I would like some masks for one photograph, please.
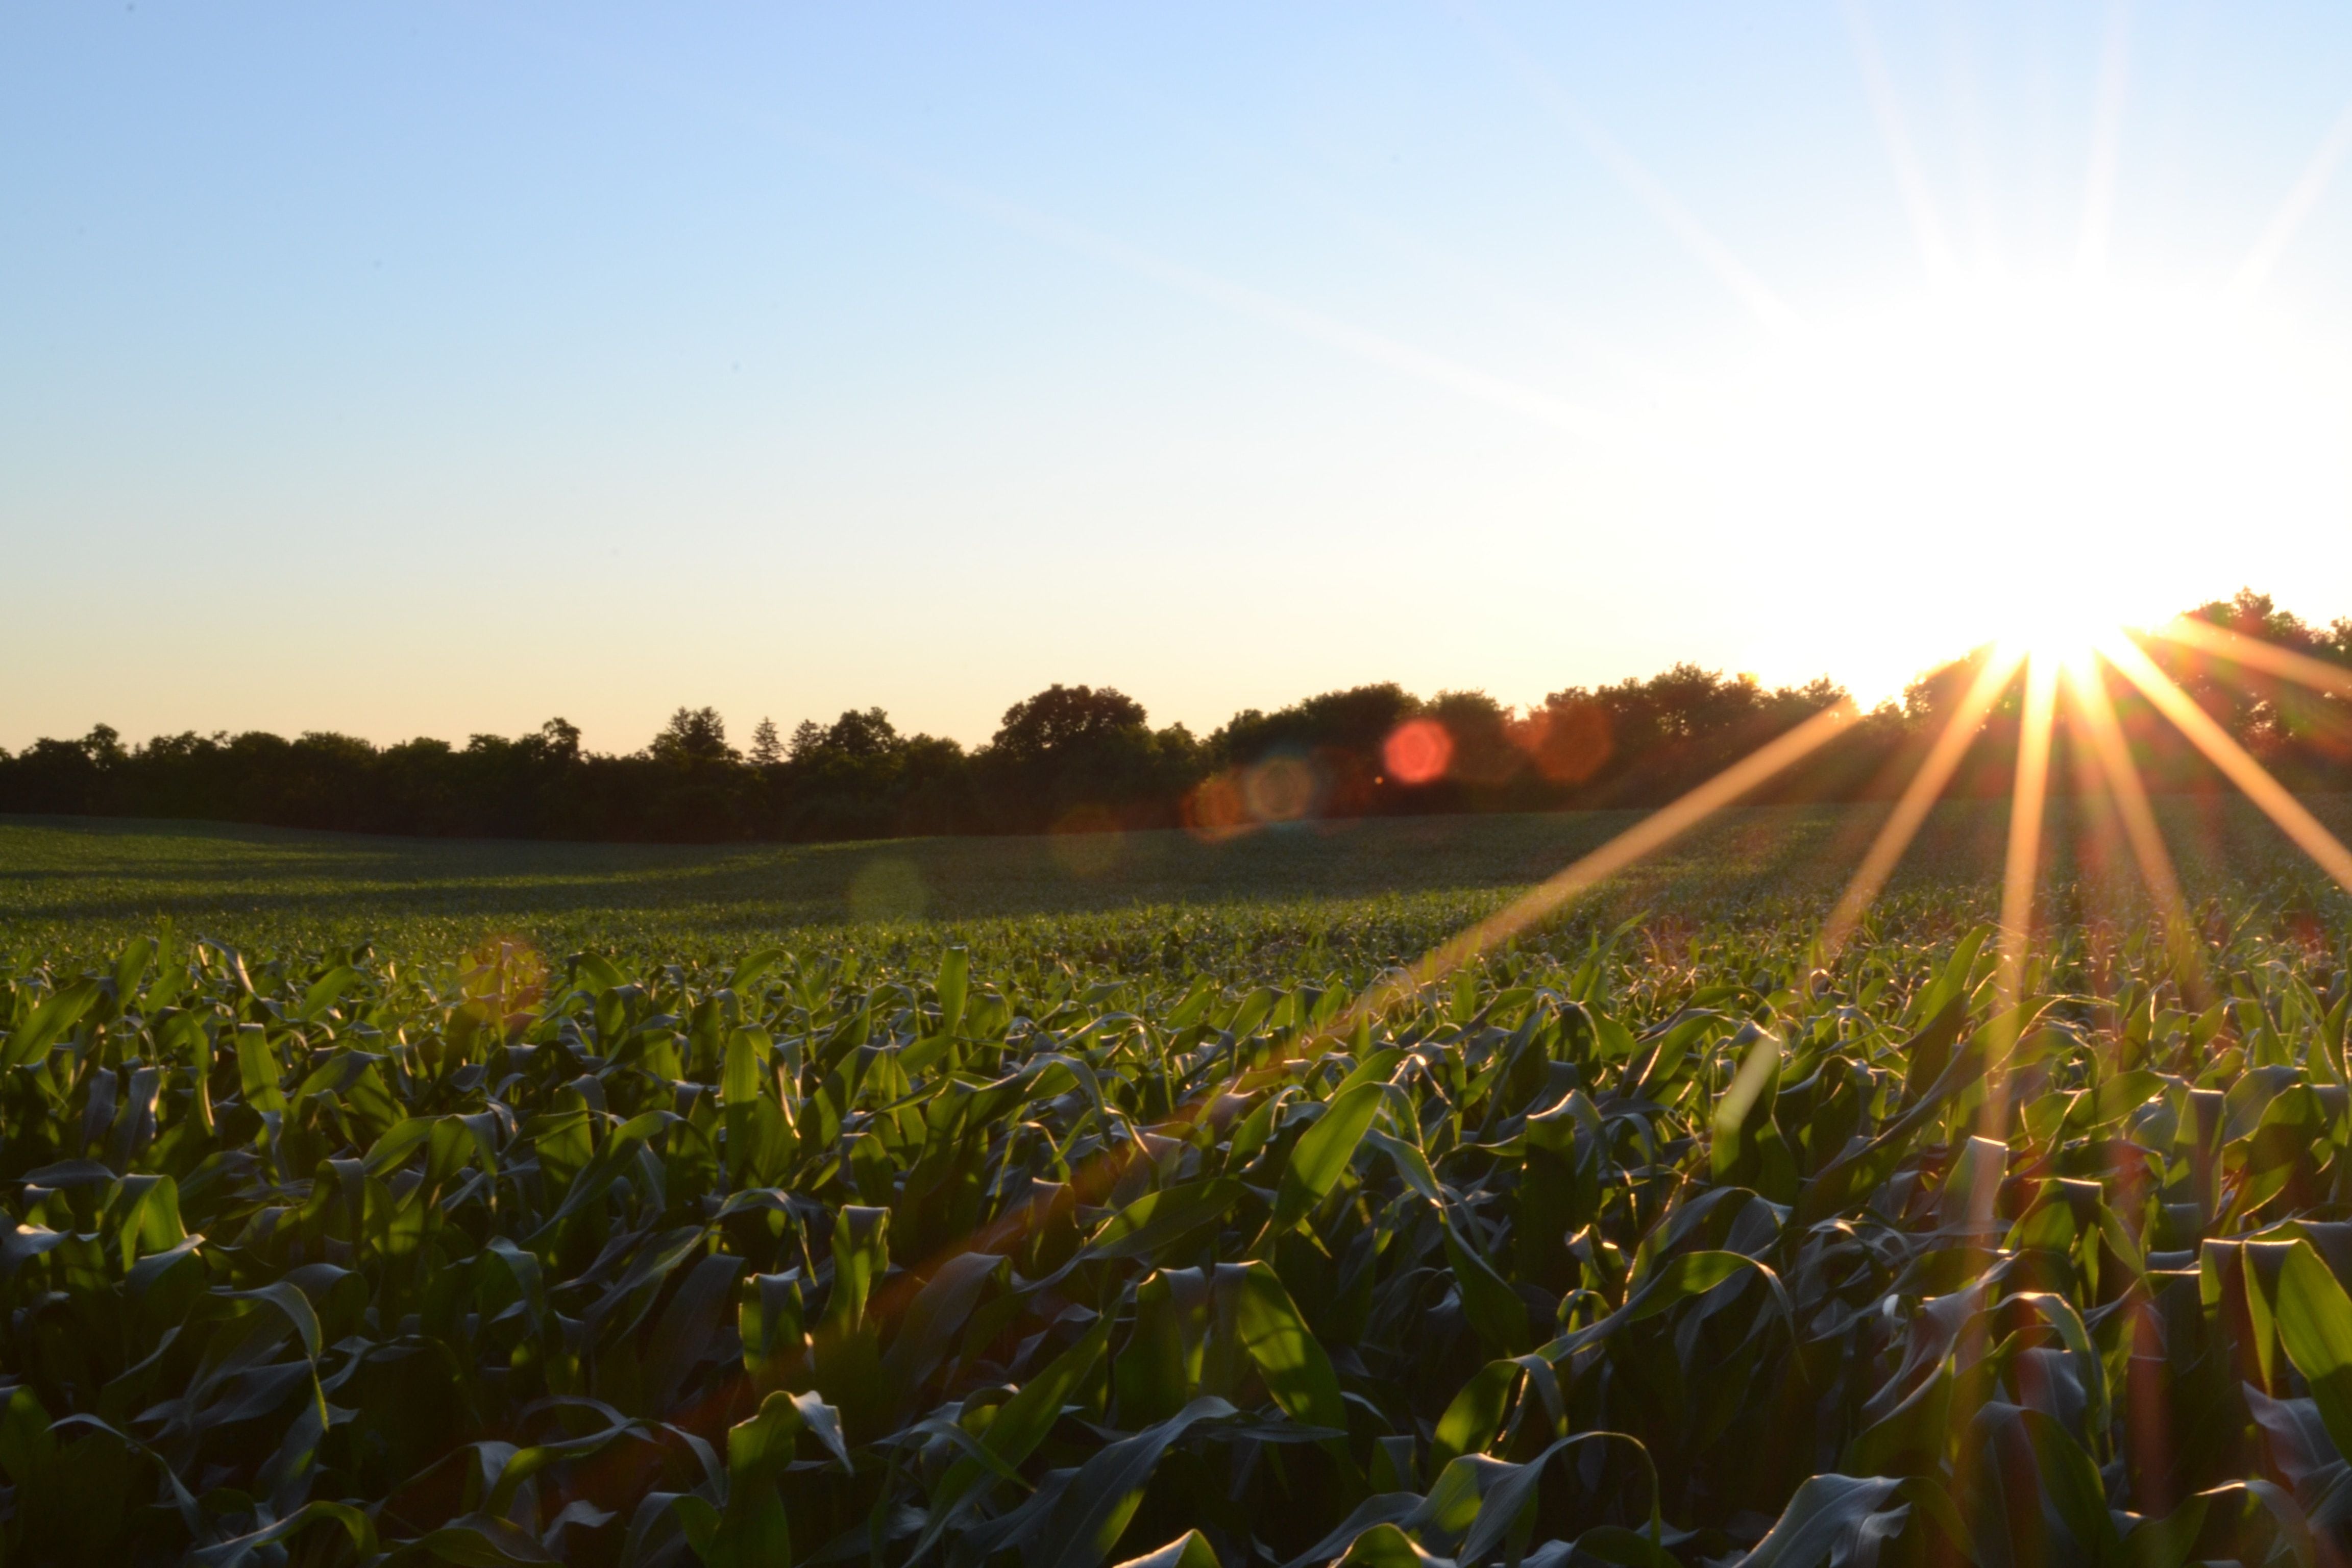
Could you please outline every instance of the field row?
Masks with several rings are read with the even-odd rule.
[[[16,973],[0,1037],[0,1362],[12,1380],[0,1426],[9,1561],[353,1561],[1101,1563],[1168,1547],[1171,1563],[1482,1562],[1751,1563],[2312,1561],[2342,1537],[2352,1483],[2352,1127],[2345,1083],[2346,922],[2277,897],[2213,908],[2190,971],[2137,926],[2066,926],[2008,996],[1969,902],[1915,896],[1822,970],[1804,923],[1722,919],[1613,931],[1574,922],[1403,991],[1378,973],[1391,931],[1288,952],[1289,973],[1236,983],[1165,964],[1083,963],[1045,941],[1001,959],[866,940],[645,964],[492,944],[456,962],[233,948],[169,936]]]
[[[1168,961],[1137,934],[1177,931],[1176,975],[1188,962],[1238,984],[1318,962],[1307,949],[1372,962],[1411,957],[1626,828],[1637,813],[1578,813],[1360,820],[1271,831],[1212,843],[1178,831],[717,848],[387,838],[192,824],[0,817],[0,955],[27,965],[68,954],[96,961],[168,917],[184,931],[260,950],[321,952],[365,941],[404,961],[448,961],[490,934],[516,935],[557,953],[590,947],[646,961],[744,952],[767,942],[900,948],[912,957],[960,942],[988,963],[1053,952],[1138,977],[1162,973]],[[1753,925],[1820,919],[1884,816],[1881,806],[1735,808],[1596,892],[1582,907],[1591,921],[1606,925],[1646,910]],[[2327,894],[2313,869],[2252,806],[2233,796],[2163,798],[2157,808],[2192,899]],[[2007,805],[1959,800],[1937,808],[1895,878],[1897,898],[1926,898],[1948,921],[1990,910],[2006,836]],[[2057,802],[2047,857],[2054,914],[2064,918],[2130,911],[2137,879],[2075,801]],[[2320,817],[2352,837],[2352,796],[2311,798]]]

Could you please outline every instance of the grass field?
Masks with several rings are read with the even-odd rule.
[[[2169,946],[2090,820],[2056,834],[2033,956],[2007,972],[1987,925],[2006,816],[1998,804],[1943,807],[1882,910],[1834,956],[1813,933],[1879,816],[1865,809],[1737,811],[1549,924],[1442,974],[1397,966],[1623,826],[1609,816],[1425,819],[1206,844],[1172,835],[714,849],[404,842],[162,824],[0,822],[0,1563],[812,1565],[1473,1568],[2052,1568],[2326,1567],[2352,1549],[2352,907],[2235,802],[2163,802],[2193,911]]]
[[[642,956],[734,950],[829,929],[829,942],[865,942],[884,931],[925,951],[943,941],[1027,946],[1052,937],[1030,917],[1052,916],[1076,952],[1107,942],[1128,949],[1136,931],[1198,928],[1202,910],[1277,964],[1318,931],[1350,947],[1434,942],[1625,828],[1639,814],[1611,812],[1378,819],[1258,834],[1213,844],[1174,831],[1053,837],[941,838],[811,846],[685,847],[403,839],[191,823],[0,817],[0,948],[30,956],[117,945],[168,915],[183,929],[244,944],[318,950],[369,939],[389,953],[446,954],[496,933],[520,934],[551,948],[589,946]],[[1647,909],[1705,919],[1740,910],[1774,921],[1826,907],[1884,814],[1880,806],[1736,808],[1612,885],[1592,906],[1611,920]],[[2257,813],[2236,798],[2158,803],[2189,891],[2200,898],[2309,883],[2315,875]],[[1999,875],[2006,803],[1949,802],[1932,816],[1893,888],[1977,906]],[[2061,805],[2047,859],[2053,885],[2077,878],[2076,847],[2092,837]],[[2312,804],[2340,832],[2352,832],[2352,800],[2326,796]]]

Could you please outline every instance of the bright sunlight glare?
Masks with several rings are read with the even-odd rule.
[[[1969,287],[1850,316],[1661,411],[1660,444],[1697,455],[1715,529],[1733,537],[1791,541],[1783,557],[1759,564],[1757,585],[1821,607],[1813,658],[1846,676],[1865,700],[1889,694],[1927,664],[1991,638],[2049,654],[2076,655],[2117,625],[2154,623],[2244,578],[2292,582],[2299,542],[2326,538],[2352,514],[2341,434],[2351,405],[2340,382],[2268,322],[2189,295],[2066,283]]]

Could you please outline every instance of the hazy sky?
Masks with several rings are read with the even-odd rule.
[[[0,745],[87,730],[340,729],[378,739],[521,731],[562,713],[599,749],[635,749],[677,703],[718,705],[735,730],[881,703],[905,726],[982,741],[1007,704],[1055,679],[1113,684],[1196,729],[1333,686],[1481,687],[1510,703],[1690,658],[1782,681],[1830,672],[1872,698],[1989,633],[2077,615],[2144,621],[2249,582],[2319,619],[2352,613],[2352,14],[2338,5],[247,5],[139,3],[0,9]]]

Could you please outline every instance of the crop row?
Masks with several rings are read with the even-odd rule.
[[[1862,942],[1824,970],[1801,942],[1728,931],[1536,942],[1414,987],[1306,977],[1250,988],[974,973],[960,951],[920,976],[813,950],[642,970],[499,944],[442,969],[140,940],[90,973],[21,973],[0,999],[0,1447],[6,1562],[918,1563],[1080,1568],[1161,1550],[1162,1563],[1750,1563],[2318,1562],[2352,1540],[2352,1171],[2344,951],[2317,929],[2215,930],[2189,973],[2147,932],[2065,930],[2004,995],[1989,936]]]

